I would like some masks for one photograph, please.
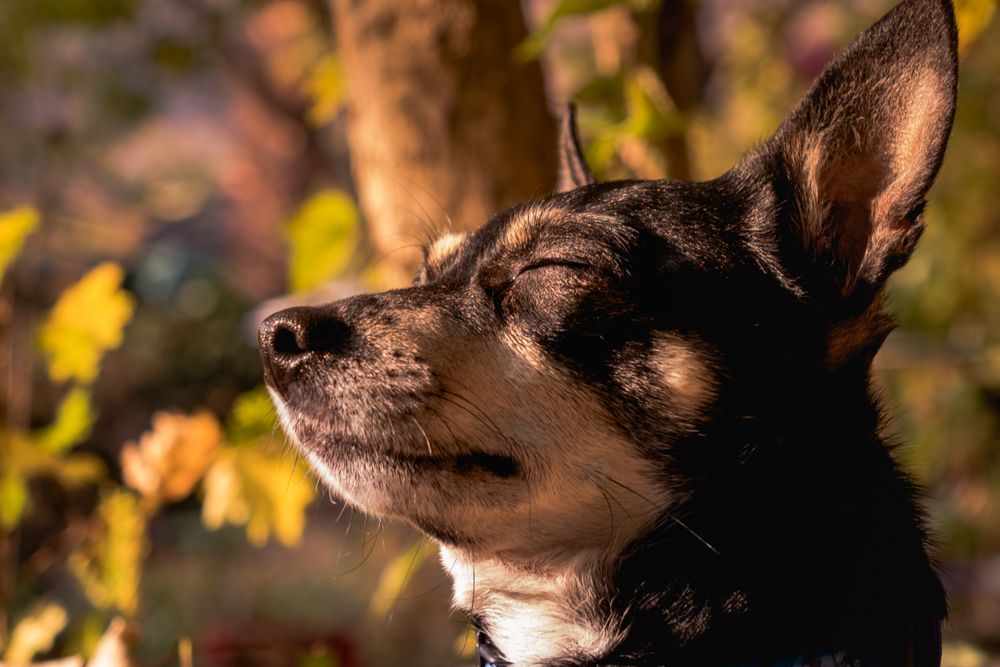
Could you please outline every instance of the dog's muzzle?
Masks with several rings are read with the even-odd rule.
[[[340,356],[348,351],[355,339],[354,330],[330,308],[296,307],[280,311],[266,318],[258,328],[258,343],[267,384],[281,393],[295,380],[304,365],[310,360],[323,355]]]

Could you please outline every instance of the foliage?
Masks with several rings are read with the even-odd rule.
[[[120,288],[124,275],[120,266],[110,263],[105,263],[94,268],[75,285],[63,292],[40,331],[39,342],[48,364],[50,377],[56,381],[74,380],[88,384],[96,378],[100,359],[104,353],[122,344],[124,326],[131,318],[134,307],[133,299]]]
[[[308,478],[306,470],[300,469],[297,474],[290,464],[283,469],[280,461],[255,447],[231,448],[218,457],[205,477],[205,497],[202,516],[206,527],[217,528],[224,523],[245,524],[248,539],[255,545],[263,545],[271,535],[288,547],[300,542],[304,526],[304,510],[314,497],[312,482]]]
[[[334,54],[327,54],[317,61],[309,74],[306,85],[312,104],[309,114],[310,121],[316,125],[322,125],[331,121],[338,115],[344,103],[345,93],[344,73],[339,58]]]
[[[421,538],[408,549],[392,558],[383,570],[369,606],[369,614],[372,618],[380,620],[386,618],[393,607],[397,599],[405,589],[407,581],[435,551],[433,544]]]
[[[100,459],[91,453],[74,450],[88,439],[98,417],[91,397],[104,354],[121,345],[134,310],[134,298],[122,288],[125,273],[120,265],[108,262],[95,267],[61,294],[39,331],[39,350],[52,380],[71,382],[50,422],[30,432],[9,427],[0,430],[0,535],[4,540],[23,523],[32,506],[31,479],[48,478],[69,491],[97,488],[100,497],[92,510],[68,522],[60,539],[77,542],[65,559],[65,566],[76,578],[83,593],[94,609],[136,616],[141,602],[141,572],[150,547],[147,531],[150,520],[168,505],[189,497],[200,483],[204,488],[204,526],[215,530],[225,523],[245,524],[248,540],[260,547],[272,536],[289,547],[301,540],[306,508],[314,496],[312,483],[303,468],[297,474],[286,466],[280,455],[266,448],[276,428],[273,409],[262,386],[236,399],[224,432],[216,417],[204,409],[189,415],[171,410],[153,414],[152,428],[136,442],[125,443],[121,451],[122,483],[112,478]],[[65,606],[46,600],[28,609],[1,645],[7,661],[22,663],[50,650],[56,638],[72,621]],[[113,622],[94,650],[90,665],[116,667],[130,664],[127,627],[122,620]],[[26,236],[37,226],[37,212],[21,209],[1,217],[11,225],[3,229],[0,247],[5,265],[13,261]],[[313,237],[308,214],[295,230],[312,244],[311,250],[325,256],[320,237]],[[334,233],[331,237],[339,244],[343,238]],[[316,255],[302,254],[309,261]]]
[[[161,412],[153,415],[153,429],[144,434],[138,444],[128,442],[122,449],[121,456],[123,479],[127,485],[138,491],[147,507],[153,510],[166,502],[174,502],[186,498],[207,470],[219,446],[222,434],[217,420],[209,412],[201,411],[189,417],[178,413]]]
[[[633,8],[639,11],[644,11],[657,4],[657,0],[560,0],[553,7],[542,22],[524,42],[517,48],[517,54],[521,59],[526,60],[537,58],[548,44],[560,23],[566,18],[584,16],[621,6]]]
[[[88,599],[97,607],[103,609],[115,608],[128,615],[136,614],[139,598],[139,582],[141,563],[148,549],[146,534],[146,518],[135,495],[121,489],[114,489],[103,494],[96,511],[96,519],[86,540],[69,558],[69,566],[79,580]]]
[[[40,602],[35,604],[15,626],[3,655],[4,661],[9,664],[22,664],[30,662],[36,654],[45,652],[51,649],[56,637],[67,626],[68,618],[66,610],[57,604],[49,602]]]
[[[36,439],[40,448],[56,454],[62,453],[87,439],[96,419],[89,388],[78,386],[70,390],[63,399],[52,423],[37,432]]]
[[[329,190],[316,193],[304,202],[297,212],[285,225],[285,234],[290,246],[289,281],[291,289],[297,292],[311,290],[334,278],[339,277],[349,265],[357,247],[359,220],[358,210],[352,200],[343,193]]]
[[[2,279],[10,262],[18,255],[25,240],[36,228],[38,224],[38,213],[31,207],[22,207],[0,215],[0,279]]]

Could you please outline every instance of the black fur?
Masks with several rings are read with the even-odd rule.
[[[376,424],[383,410],[418,409],[420,385],[436,371],[425,359],[374,349],[357,330],[372,319],[404,328],[393,313],[433,304],[475,336],[494,337],[512,324],[530,332],[549,358],[602,398],[627,439],[657,466],[673,500],[653,530],[637,538],[613,562],[610,576],[593,581],[603,603],[595,612],[628,628],[624,640],[599,659],[600,664],[736,665],[847,649],[873,665],[931,664],[905,661],[916,636],[931,637],[946,612],[944,592],[931,563],[915,491],[882,435],[883,418],[869,378],[871,359],[888,330],[877,306],[885,279],[905,261],[919,234],[924,196],[939,168],[955,108],[956,32],[950,3],[939,0],[907,0],[861,37],[836,61],[773,137],[722,178],[707,182],[640,181],[593,184],[579,154],[569,116],[562,180],[579,187],[498,215],[437,265],[426,267],[413,288],[346,300],[325,308],[281,313],[262,325],[261,340],[269,384],[309,420],[299,439],[342,442],[328,458],[385,456],[415,469],[424,465],[359,439],[357,419]],[[695,343],[709,364],[715,397],[692,425],[650,402],[656,381],[650,350],[662,331]],[[481,475],[497,490],[522,473],[516,458],[476,451],[447,461],[448,475]],[[477,545],[457,528],[420,515],[408,519],[444,543],[472,549]],[[895,132],[913,117],[927,121],[901,157]],[[509,241],[513,227],[535,221],[519,243]],[[583,658],[559,655],[551,664],[575,664]],[[348,376],[331,395],[328,377]],[[916,85],[927,99],[905,98]]]

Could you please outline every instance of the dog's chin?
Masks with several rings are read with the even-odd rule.
[[[437,540],[456,546],[471,548],[490,543],[493,533],[504,530],[502,515],[528,497],[519,462],[510,457],[474,451],[458,454],[415,453],[396,442],[374,444],[340,438],[321,438],[301,443],[302,449],[310,463],[330,489],[347,503],[371,515],[405,520]]]
[[[419,437],[407,438],[403,427],[359,434],[318,427],[310,420],[292,412],[273,390],[272,395],[285,431],[322,480],[339,499],[370,515],[407,521],[437,540],[453,546],[474,549],[494,542],[494,536],[515,529],[512,510],[529,502],[523,464],[512,456],[475,449],[465,443],[437,442],[432,446]]]

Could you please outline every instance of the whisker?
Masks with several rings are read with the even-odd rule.
[[[437,206],[444,216],[447,223],[448,229],[453,228],[454,224],[452,219],[447,210],[439,199],[425,187],[416,182],[406,179],[409,184],[420,190],[430,198]],[[393,177],[400,186],[420,207],[426,211],[419,201],[409,191],[401,182],[402,177],[397,174]],[[430,214],[427,214],[429,219]]]
[[[598,485],[598,489],[604,498],[609,512],[609,518],[610,522],[607,548],[610,548],[613,543],[614,533],[614,515],[610,500],[606,491]]]
[[[420,431],[423,434],[429,455],[432,456],[434,455],[430,440],[425,430],[417,420],[411,414],[410,418]]]
[[[606,479],[650,504],[652,506],[662,512],[672,521],[688,532],[706,547],[718,556],[721,555],[717,549],[678,517],[665,508],[652,501],[628,486],[609,476],[605,476]]]
[[[370,558],[378,544],[378,537],[381,535],[382,529],[381,523],[380,523],[375,535],[371,540],[371,546],[363,556],[362,560],[348,570],[336,573],[332,576],[339,577],[353,573],[362,567],[367,561]],[[362,549],[364,550],[368,543],[367,533],[362,539]]]

